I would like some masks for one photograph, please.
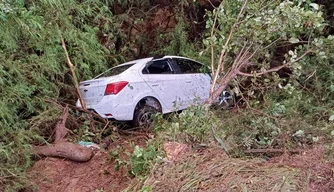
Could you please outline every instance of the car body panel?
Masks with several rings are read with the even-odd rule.
[[[86,105],[87,109],[92,109],[102,117],[105,118],[112,118],[121,121],[125,121],[132,120],[135,108],[138,102],[142,99],[146,97],[152,97],[157,99],[161,103],[157,95],[145,84],[140,81],[137,82],[133,81],[126,86],[119,94],[115,95],[107,95],[102,98],[99,103],[93,105],[89,104]],[[79,100],[77,103],[77,107],[81,107]],[[111,114],[113,116],[107,116],[107,114]],[[146,91],[140,91],[144,89]],[[168,112],[167,110],[162,112]],[[163,109],[166,107],[162,107]]]
[[[203,73],[195,73],[183,74],[172,59],[177,58],[184,59],[197,62],[186,57],[166,56],[157,60],[151,57],[128,62],[109,69],[108,71],[118,67],[133,64],[132,66],[119,74],[107,77],[103,77],[107,71],[99,75],[93,79],[81,82],[79,87],[82,97],[86,104],[87,109],[94,111],[104,118],[112,118],[121,121],[129,121],[134,119],[134,112],[138,103],[144,98],[150,97],[156,99],[160,103],[162,113],[169,113],[178,110],[186,109],[190,105],[195,104],[195,105],[203,103],[209,96],[209,92],[211,84],[211,79],[210,75]],[[143,70],[147,69],[154,61],[167,60],[172,71],[168,74],[143,74]],[[117,82],[124,81],[129,82],[120,92],[115,95],[103,95],[108,84]],[[78,99],[76,106],[81,107],[79,100]]]
[[[199,104],[204,103],[207,98],[209,98],[210,89],[211,83],[211,77],[207,74],[193,73],[195,74],[182,74],[188,77],[185,80],[187,89],[191,89],[190,90],[186,92],[189,93],[188,98],[188,106],[194,104]]]
[[[87,105],[95,105],[97,104],[103,99],[106,86],[109,83],[107,82],[115,81],[113,80],[117,81],[117,76],[113,76],[113,77],[102,78],[84,81],[80,83],[79,87],[80,91],[80,93],[86,104]]]
[[[143,74],[142,70],[143,71],[147,66],[144,66],[140,72],[139,70],[139,74],[147,84],[154,92],[162,102],[163,108],[163,113],[171,112],[172,111],[176,109],[180,110],[186,108],[185,102],[187,102],[183,99],[185,98],[184,94],[185,90],[184,84],[182,82],[184,81],[184,77],[183,77],[178,74],[174,74],[174,70],[171,62],[166,59],[160,59],[155,61],[161,61],[163,60],[168,62],[172,73],[168,74]]]

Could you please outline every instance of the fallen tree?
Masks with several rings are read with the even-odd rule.
[[[67,104],[63,111],[63,113],[55,128],[55,140],[53,144],[44,146],[34,146],[33,151],[37,156],[56,157],[65,158],[77,162],[84,162],[88,161],[92,158],[93,154],[92,150],[86,147],[82,146],[78,144],[74,144],[67,141],[66,137],[68,133],[68,129],[65,126],[65,124],[69,114],[69,107]],[[68,50],[67,52],[66,44],[63,38],[61,38],[62,47],[65,53],[66,57],[66,61],[70,70],[72,75],[73,81],[80,103],[82,107],[81,111],[91,114],[91,120],[94,115],[99,117],[93,113],[91,113],[86,109],[86,105],[80,93],[78,80],[75,73],[75,67],[72,63],[69,57]],[[102,119],[104,122],[106,120]]]
[[[68,106],[66,106],[63,111],[61,117],[57,123],[55,129],[55,139],[53,144],[41,146],[33,146],[33,153],[37,155],[37,156],[48,157],[55,157],[64,158],[77,162],[84,162],[88,161],[93,157],[93,153],[91,149],[80,145],[79,144],[75,144],[67,141],[66,137],[68,133],[68,129],[65,126],[65,124],[69,114],[69,110]]]
[[[212,105],[231,82],[239,77],[255,78],[278,71],[284,68],[290,68],[297,78],[303,71],[302,65],[310,54],[317,56],[321,55],[324,49],[320,43],[322,38],[319,34],[323,34],[323,30],[326,25],[322,16],[322,12],[319,6],[314,3],[296,3],[289,1],[273,1],[253,3],[248,3],[248,0],[240,1],[226,0],[212,11],[207,13],[207,18],[206,27],[210,29],[204,42],[207,48],[203,53],[210,53],[211,61],[211,68],[213,80],[210,92],[210,98],[205,102]],[[285,47],[285,51],[278,62],[280,65],[273,66],[273,57],[279,47]]]

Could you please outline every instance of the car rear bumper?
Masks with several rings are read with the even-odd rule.
[[[103,118],[108,119],[112,119],[120,121],[131,121],[133,118],[133,104],[125,104],[119,105],[121,104],[115,104],[111,101],[107,102],[100,102],[99,104],[95,105],[86,105],[87,109],[96,113]],[[76,106],[81,108],[81,103],[80,105],[79,99],[76,103]]]

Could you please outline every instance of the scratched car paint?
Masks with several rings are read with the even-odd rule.
[[[91,80],[84,81],[80,83],[80,92],[87,108],[94,111],[104,118],[113,119],[120,121],[132,121],[134,126],[141,126],[149,124],[152,120],[151,115],[159,111],[164,114],[179,110],[185,109],[191,105],[197,105],[203,103],[209,96],[209,92],[211,84],[211,77],[209,73],[202,72],[204,68],[203,64],[188,58],[175,56],[165,56],[161,58],[155,58],[151,57],[127,62],[110,69]],[[79,100],[76,106],[81,107]]]

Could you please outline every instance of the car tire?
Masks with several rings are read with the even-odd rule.
[[[156,108],[153,107],[148,105],[145,105],[138,107],[135,111],[133,120],[132,125],[133,123],[133,127],[138,127],[148,129],[151,127],[153,120],[152,115],[153,115],[159,112]]]
[[[221,94],[220,99],[219,105],[221,109],[226,110],[233,108],[235,105],[235,98],[234,94],[232,94],[229,92],[226,91]]]

